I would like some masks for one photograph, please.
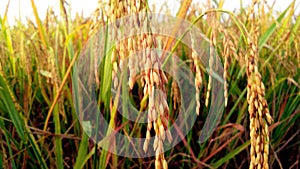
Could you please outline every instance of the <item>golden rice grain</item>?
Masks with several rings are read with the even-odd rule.
[[[258,52],[257,41],[258,31],[257,29],[258,25],[253,24],[255,29],[256,28],[252,35],[248,35],[249,52],[246,56],[246,63],[247,71],[246,71],[248,79],[247,92],[247,98],[249,106],[248,109],[250,117],[250,135],[251,149],[250,153],[251,157],[250,168],[269,168],[268,163],[269,146],[269,142],[268,123],[270,124],[272,121],[271,115],[269,113],[268,106],[266,101],[264,97],[265,93],[265,89],[263,84],[261,80],[261,76],[258,70],[257,64]]]

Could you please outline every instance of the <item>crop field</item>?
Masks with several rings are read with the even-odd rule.
[[[26,23],[16,20],[15,25],[9,25],[7,10],[0,18],[0,168],[59,168],[91,169],[102,168],[153,168],[157,169],[178,168],[273,168],[296,169],[300,167],[300,15],[295,10],[300,7],[300,1],[293,0],[285,10],[277,11],[266,1],[252,0],[251,4],[234,11],[223,10],[224,0],[195,3],[191,0],[180,0],[181,5],[175,15],[167,4],[161,7],[149,5],[148,1],[138,0],[99,0],[94,12],[88,18],[78,14],[74,17],[70,17],[70,10],[65,0],[59,0],[60,14],[55,13],[51,7],[46,12],[46,17],[42,17],[34,0],[30,0],[34,20],[27,19]]]

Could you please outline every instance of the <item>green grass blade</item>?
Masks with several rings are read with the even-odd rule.
[[[84,131],[82,135],[82,140],[81,140],[79,148],[78,153],[74,167],[74,169],[79,169],[83,168],[84,162],[85,156],[86,158],[89,143],[88,142],[89,138],[87,134]]]
[[[212,166],[215,168],[218,168],[223,164],[233,158],[242,151],[246,149],[250,144],[250,141],[248,141],[246,142],[232,151],[227,154],[225,154],[227,155],[211,165]]]
[[[6,142],[9,154],[9,156],[13,156],[12,150],[9,138],[9,133],[7,133],[7,132],[3,130],[4,135]],[[0,119],[0,127],[1,129],[5,129],[4,122],[3,123],[2,119]],[[16,168],[15,160],[13,159],[11,159],[11,162],[12,168]],[[3,158],[1,154],[3,153],[1,151],[0,156],[0,162],[1,162],[0,166],[1,168],[5,168],[6,167],[2,166],[2,158]],[[7,157],[7,154],[6,155]]]
[[[24,128],[23,130],[24,125],[23,121],[21,117],[14,104],[10,90],[3,76],[0,73],[0,99],[5,107],[5,110],[8,114],[13,123],[20,138],[24,143],[25,141]]]
[[[36,140],[35,139],[33,134],[28,133],[29,139],[28,139],[34,154],[36,158],[40,165],[39,167],[44,168],[42,169],[46,169],[48,168],[44,158],[43,157],[40,149],[38,145]]]
[[[103,101],[106,108],[109,108],[110,95],[112,75],[112,62],[111,64],[112,51],[115,49],[109,49],[110,46],[108,40],[108,27],[106,28],[105,37],[105,41],[104,52],[103,57],[104,55],[103,61],[104,63],[102,75],[103,75],[103,79],[101,82],[100,90],[101,92],[101,101]]]
[[[60,136],[56,136],[55,138],[56,154],[56,160],[57,168],[64,168],[63,162],[63,158],[62,143],[62,138]],[[56,105],[53,112],[53,116],[55,128],[55,134],[59,135],[61,134],[61,130],[59,114],[58,105]]]
[[[266,42],[267,42],[276,29],[276,26],[279,25],[277,24],[281,22],[287,12],[289,8],[289,6],[285,11],[280,14],[280,15],[274,23],[272,24],[271,25],[267,30],[267,31],[263,33],[259,40],[259,50],[261,50]]]
[[[49,42],[45,32],[45,29],[39,17],[39,15],[37,11],[37,8],[35,4],[34,0],[31,0],[31,4],[33,11],[34,17],[35,15],[36,22],[38,26],[38,31],[42,42],[44,46],[49,47]]]
[[[282,23],[280,26],[280,29],[276,32],[276,36],[275,40],[278,40],[282,38],[283,35],[284,37],[283,33],[287,31],[288,28],[289,30],[289,26],[291,23],[291,19],[292,21],[293,14],[295,11],[295,1],[294,1],[289,5],[290,6],[286,9],[290,11],[289,12],[286,17],[283,18]],[[275,43],[277,43],[276,41]]]
[[[291,37],[289,39],[289,46],[291,46],[294,41],[295,37],[296,35],[297,37],[297,31],[299,30],[300,22],[300,16],[298,16],[294,25],[293,25]]]
[[[16,67],[15,63],[16,59],[14,55],[14,49],[10,29],[11,28],[7,27],[6,22],[6,14],[3,20],[0,15],[0,22],[2,33],[4,37],[6,45],[8,52],[7,54],[9,58],[10,63],[12,70],[12,72],[13,76],[16,72]]]

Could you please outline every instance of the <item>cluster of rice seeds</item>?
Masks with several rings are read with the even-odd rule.
[[[130,17],[129,24],[131,29],[129,34],[133,35],[128,39],[129,59],[128,63],[129,69],[129,85],[130,89],[132,89],[135,81],[136,74],[137,74],[139,70],[143,69],[143,68],[146,63],[146,52],[145,50],[147,46],[147,44],[145,40],[146,39],[148,35],[143,32],[147,32],[147,19],[146,15],[140,14],[138,13],[144,13],[146,12],[146,8],[140,8],[145,5],[133,3],[132,2],[128,5],[132,6],[129,8],[131,9],[130,13],[132,14],[136,14],[136,16],[132,17]],[[135,53],[141,51],[144,53],[142,54],[135,55]],[[140,32],[140,34],[138,35],[134,35],[138,32]],[[144,85],[143,81],[142,80],[142,85]]]
[[[90,23],[88,31],[88,36],[91,37],[97,32],[100,26],[100,25],[104,23],[103,12],[101,14],[101,11],[104,11],[103,5],[102,3],[98,3],[99,6],[98,7],[92,14],[91,18],[89,20]],[[94,74],[96,86],[100,86],[99,76],[98,67],[98,57],[94,57],[93,60],[94,58],[94,72],[91,72]]]
[[[170,97],[171,97],[173,102],[173,106],[172,108],[174,111],[178,109],[179,108],[180,110],[181,100],[181,95],[179,89],[179,87],[175,78],[173,78],[171,84],[171,89]],[[179,56],[178,53],[183,52],[179,50],[185,50],[179,48],[183,46],[178,46],[176,51],[174,51],[174,55],[177,56]],[[158,40],[161,42],[159,43],[167,42],[167,37],[162,37],[161,35]],[[178,64],[172,64],[172,70],[178,70]],[[176,63],[176,57],[171,57],[172,63]],[[172,75],[174,77],[178,76],[176,75],[177,71],[174,71]],[[168,21],[165,21],[165,23],[168,23]]]
[[[173,110],[176,110],[177,109],[177,105],[178,107],[181,103],[181,99],[180,95],[179,88],[175,80],[172,81],[171,92],[171,96],[173,99]]]
[[[161,169],[159,168],[168,169],[167,163],[164,157],[163,143],[166,137],[170,143],[172,139],[170,131],[168,129],[168,118],[169,108],[167,102],[165,85],[168,81],[167,77],[161,68],[161,61],[158,55],[155,51],[151,51],[151,48],[156,46],[156,40],[155,35],[149,34],[143,34],[144,37],[141,44],[143,45],[143,58],[145,61],[142,75],[142,79],[144,86],[143,95],[149,95],[148,113],[146,137],[143,148],[145,152],[148,150],[148,146],[150,141],[150,132],[153,126],[155,133],[155,137],[153,147],[156,153],[155,166],[156,169]],[[144,25],[146,30],[149,27]],[[155,87],[159,91],[157,92],[155,91]]]
[[[256,22],[253,7],[257,3],[254,0],[250,9],[252,20],[252,28],[253,30],[251,34],[249,34],[247,39],[249,46],[249,51],[246,56],[246,73],[248,78],[247,81],[247,100],[249,105],[248,109],[250,117],[250,140],[251,144],[250,153],[251,159],[249,168],[261,168],[268,169],[269,167],[268,161],[269,149],[269,134],[268,125],[272,123],[272,118],[269,112],[268,106],[267,102],[265,98],[265,88],[261,78],[261,74],[259,73],[257,64],[257,60],[259,56],[258,45],[257,43],[259,34],[259,18]]]
[[[144,143],[143,150],[146,152],[148,149],[149,142],[151,137],[150,132],[153,126],[155,133],[155,137],[153,147],[156,153],[155,166],[156,169],[161,169],[159,168],[167,169],[167,163],[164,157],[163,143],[166,137],[170,143],[172,139],[170,131],[168,129],[168,116],[169,110],[166,96],[162,93],[166,93],[165,86],[164,86],[168,81],[166,76],[161,69],[161,61],[157,53],[150,49],[157,47],[156,36],[150,33],[146,33],[148,28],[148,19],[145,14],[146,10],[144,2],[135,3],[137,1],[131,1],[126,5],[129,5],[131,10],[129,14],[138,14],[139,12],[143,12],[137,15],[136,21],[132,19],[136,17],[131,17],[130,25],[132,26],[132,35],[136,32],[140,31],[140,35],[130,37],[127,41],[129,52],[129,86],[132,90],[134,82],[134,79],[138,70],[142,70],[141,74],[141,78],[143,86],[144,87],[143,92],[144,96],[149,95],[148,115],[147,120],[148,124],[147,125],[146,138]],[[135,56],[131,56],[137,51],[142,51],[142,53]],[[126,54],[124,50],[123,51],[119,51],[120,55]],[[155,88],[160,91],[155,93]],[[123,57],[120,58],[122,61]],[[139,25],[137,22],[138,19]]]
[[[165,91],[163,83],[165,83],[161,78],[160,80],[158,73],[163,71],[159,71],[152,69],[148,69],[145,73],[147,77],[145,77],[146,82],[145,87],[148,86],[149,100],[148,123],[147,128],[146,137],[143,148],[146,153],[150,139],[150,132],[153,126],[155,133],[155,137],[154,141],[153,148],[156,152],[155,167],[157,169],[163,168],[164,169],[168,168],[167,163],[164,157],[163,143],[166,137],[171,143],[172,137],[168,129],[168,114],[169,110],[166,99],[166,95],[164,95]],[[154,91],[154,86],[158,87],[163,93]],[[165,76],[161,73],[160,74],[161,76]]]
[[[271,124],[272,120],[269,111],[266,99],[265,98],[265,88],[261,80],[261,76],[258,69],[255,57],[258,55],[258,51],[257,46],[248,39],[248,42],[250,42],[250,52],[246,55],[247,59],[246,61],[248,82],[247,87],[247,100],[249,105],[248,109],[250,117],[250,136],[251,146],[250,153],[251,157],[250,168],[269,168],[268,164],[269,146],[269,137],[268,124]]]
[[[164,156],[163,143],[166,137],[170,143],[172,139],[170,131],[168,129],[168,117],[169,109],[166,96],[161,93],[166,93],[165,85],[168,81],[166,76],[161,69],[161,60],[156,52],[150,50],[157,45],[155,35],[150,33],[146,33],[148,28],[148,19],[146,14],[140,14],[146,12],[146,1],[135,1],[131,0],[125,1],[112,0],[108,2],[109,8],[104,12],[111,23],[115,23],[115,20],[123,16],[130,14],[134,15],[137,14],[137,17],[131,17],[131,19],[126,21],[131,28],[131,34],[132,36],[124,40],[117,42],[115,50],[113,52],[111,60],[112,66],[112,79],[114,88],[117,88],[118,82],[117,72],[123,68],[123,62],[126,57],[128,57],[129,76],[129,82],[128,82],[130,89],[132,89],[136,79],[135,78],[140,69],[141,71],[141,81],[144,88],[143,90],[144,96],[149,95],[149,100],[148,122],[147,126],[146,137],[143,148],[146,153],[149,143],[151,137],[150,132],[153,126],[155,132],[155,136],[153,148],[156,152],[155,167],[157,169],[161,168],[165,169],[168,167]],[[118,29],[119,26],[115,24],[115,32],[109,32],[112,34],[117,36],[121,35],[121,30]],[[142,51],[142,54],[136,54],[134,53]],[[108,8],[103,7],[99,10],[104,10]],[[160,91],[155,93],[155,88]],[[138,35],[133,35],[140,32]]]
[[[211,13],[213,14],[209,14],[208,19],[211,22],[212,26],[212,30],[210,38],[210,46],[209,63],[209,77],[207,91],[206,95],[205,106],[208,107],[210,97],[210,93],[212,85],[212,76],[214,60],[215,51],[214,48],[215,48],[217,43],[216,42],[217,33],[215,32],[217,31],[216,28],[215,14]]]
[[[195,42],[195,41],[191,34],[191,36],[192,50],[192,54],[193,64],[195,68],[195,80],[196,96],[195,94],[196,102],[196,114],[199,115],[200,109],[200,88],[202,84],[202,78],[200,66],[200,61],[196,52],[195,47],[196,49]]]
[[[215,15],[211,13],[210,17],[212,24],[212,31],[210,39],[210,48],[209,69],[209,78],[207,92],[206,96],[205,105],[208,106],[209,99],[210,95],[212,75],[212,67],[214,63],[214,49],[217,45],[216,39],[217,35],[217,33],[215,32],[223,33],[223,41],[222,39],[223,49],[222,54],[224,58],[224,70],[223,74],[224,86],[224,91],[225,107],[227,106],[228,100],[228,84],[226,78],[227,80],[229,66],[230,58],[231,55],[235,55],[236,59],[238,57],[235,52],[236,50],[235,45],[233,41],[229,36],[229,33],[224,29],[222,25],[217,22],[216,23],[216,19],[214,19]],[[197,74],[197,68],[196,70],[196,74]],[[197,80],[197,76],[196,75],[196,80]]]
[[[161,61],[157,53],[151,49],[157,47],[156,36],[150,33],[145,33],[149,27],[148,19],[146,15],[142,14],[138,14],[138,19],[140,24],[133,23],[137,21],[131,21],[135,29],[139,25],[139,30],[142,32],[135,38],[130,39],[129,45],[133,46],[128,48],[134,51],[134,47],[133,43],[137,45],[136,50],[138,51],[142,51],[142,55],[138,55],[135,57],[130,56],[129,61],[129,68],[131,67],[134,69],[130,69],[129,85],[131,89],[133,87],[134,79],[133,79],[137,70],[136,69],[142,70],[141,74],[141,78],[143,86],[144,87],[143,92],[144,96],[148,95],[149,97],[147,124],[146,138],[144,144],[143,149],[146,153],[151,137],[150,132],[153,126],[155,133],[155,137],[154,141],[153,148],[156,154],[155,164],[155,168],[158,169],[162,168],[167,169],[168,167],[167,163],[164,157],[163,143],[167,137],[168,141],[171,142],[172,138],[170,131],[168,129],[168,118],[169,108],[167,102],[165,85],[168,81],[166,75],[161,69]],[[143,4],[139,4],[139,8],[131,8],[136,10],[131,12],[146,12],[146,8],[142,8]],[[159,91],[160,92],[155,92],[155,88]],[[135,66],[131,64],[136,63]],[[135,6],[135,4],[130,4]]]
[[[130,17],[130,20],[126,20],[128,25],[130,25],[131,30],[130,34],[133,36],[121,41],[116,43],[116,49],[113,54],[112,61],[113,68],[112,73],[113,85],[115,89],[118,85],[118,78],[116,76],[118,69],[123,70],[123,63],[124,59],[128,56],[132,56],[136,51],[141,51],[143,46],[140,42],[142,42],[144,38],[144,35],[134,36],[134,34],[139,30],[139,25],[135,19],[142,21],[146,21],[146,17],[141,15],[136,16],[140,18]],[[128,15],[135,15],[141,12],[146,12],[146,5],[144,1],[133,1],[129,0],[127,1],[112,1],[108,4],[110,4],[110,11],[111,17],[110,19],[112,23],[117,19],[123,16]],[[128,65],[129,67],[129,86],[132,90],[134,83],[134,78],[137,72],[140,63],[141,56],[134,57],[129,57]],[[118,30],[119,26],[116,22],[115,28],[116,32],[112,32],[117,36],[121,36],[121,30]]]
[[[118,64],[119,66],[121,65],[120,63],[125,57],[125,51],[124,46],[125,48],[125,42],[123,41],[119,42],[118,41],[115,48],[116,49],[112,51],[111,64],[112,62],[112,75],[113,87],[116,88],[117,88],[118,84],[118,77],[116,76],[118,71]],[[118,0],[111,0],[109,3],[109,10],[107,14],[111,23],[114,24],[114,29],[108,31],[115,31],[109,33],[116,36],[120,35],[120,30],[116,29],[118,28],[118,26],[115,21],[123,15],[125,15],[125,9],[123,5],[123,3]]]
[[[225,107],[227,106],[228,100],[228,85],[227,81],[228,71],[230,63],[230,56],[235,55],[236,55],[235,51],[237,51],[235,47],[235,45],[233,41],[230,37],[229,34],[225,28],[220,24],[216,27],[218,27],[218,32],[223,33],[224,38],[223,36],[222,40],[223,48],[222,54],[224,58],[224,70],[223,74],[224,86],[224,91]],[[238,58],[238,56],[235,57]]]
[[[99,8],[96,9],[93,13],[90,19],[89,19],[91,23],[89,26],[89,30],[88,35],[89,37],[93,35],[95,32],[96,31],[97,31],[100,25],[99,23],[100,21],[99,16],[100,18],[100,5]]]

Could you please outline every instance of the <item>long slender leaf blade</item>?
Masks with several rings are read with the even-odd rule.
[[[271,25],[267,30],[267,31],[263,33],[259,40],[259,50],[261,50],[263,46],[271,36],[274,32],[276,29],[277,24],[281,22],[287,12],[289,8],[289,6],[285,11],[280,14],[280,15],[274,23],[272,24]]]
[[[234,157],[249,146],[250,145],[250,141],[248,141],[246,142],[229,153],[224,157],[219,160],[211,165],[212,166],[215,168],[221,167],[220,166]]]
[[[79,148],[78,153],[74,167],[74,169],[81,169],[82,167],[83,162],[87,154],[88,146],[89,145],[88,142],[88,136],[84,131],[82,135],[82,140],[81,140]]]
[[[23,121],[20,116],[15,106],[11,95],[9,91],[11,91],[10,90],[3,76],[0,73],[0,99],[4,104],[6,111],[8,114],[13,123],[20,138],[23,142],[25,142],[25,138],[23,126],[24,126]]]

